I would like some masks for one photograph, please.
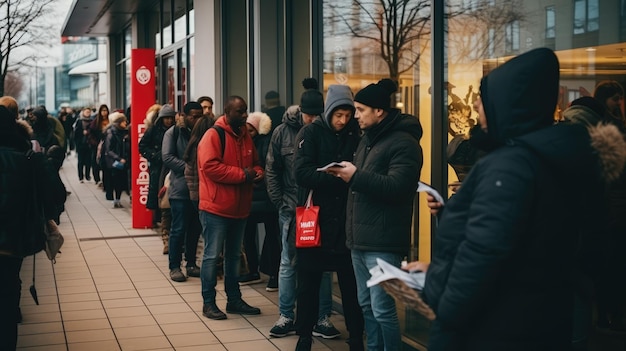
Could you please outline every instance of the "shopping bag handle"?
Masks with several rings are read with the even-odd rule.
[[[309,192],[305,205],[306,208],[310,208],[313,204],[312,201],[312,197],[313,191],[312,188]]]

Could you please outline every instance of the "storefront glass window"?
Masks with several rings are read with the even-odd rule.
[[[178,42],[186,37],[188,33],[187,28],[187,15],[186,0],[179,0],[175,2],[174,15],[175,20],[174,21],[174,42]]]
[[[625,1],[603,2],[596,0],[556,0],[546,7],[544,3],[519,0],[497,1],[449,0],[446,5],[445,44],[445,116],[431,116],[431,30],[445,31],[443,28],[430,28],[431,1],[409,0],[405,1],[385,0],[378,2],[354,0],[323,0],[323,84],[325,91],[330,84],[348,84],[354,93],[369,84],[387,76],[397,80],[400,86],[395,105],[404,112],[418,116],[424,130],[422,141],[424,160],[421,179],[428,183],[431,171],[433,123],[445,123],[448,131],[448,140],[466,141],[470,130],[477,122],[477,115],[472,106],[478,97],[481,78],[514,56],[539,47],[553,47],[560,61],[561,75],[559,100],[555,109],[555,121],[559,120],[570,102],[578,97],[592,95],[595,87],[601,80],[615,80],[623,86],[626,82],[626,75],[622,63],[626,57],[621,36]],[[430,260],[430,219],[423,200],[417,204],[416,227],[410,259]],[[429,323],[418,314],[401,306],[397,306],[405,339],[409,344],[426,345]],[[447,160],[454,164],[448,167],[449,184],[459,184],[476,160],[460,158],[455,149],[449,149]],[[444,194],[451,195],[450,189],[441,189]],[[598,31],[603,33],[601,41]]]

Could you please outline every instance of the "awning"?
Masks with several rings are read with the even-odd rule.
[[[91,61],[73,68],[67,73],[70,75],[81,75],[92,74],[103,73],[107,72],[107,61],[104,59],[99,59],[97,60]]]

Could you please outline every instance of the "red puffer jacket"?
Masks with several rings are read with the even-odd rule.
[[[253,168],[257,174],[263,174],[264,170],[260,166],[256,149],[252,140],[245,127],[241,127],[239,135],[235,135],[223,116],[215,122],[215,126],[222,128],[225,133],[225,145],[223,149],[217,130],[210,128],[203,137],[198,146],[199,204],[199,209],[220,216],[230,218],[246,218],[249,214],[251,207],[253,188],[253,182],[246,182],[245,168]]]

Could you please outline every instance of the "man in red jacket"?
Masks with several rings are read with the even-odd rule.
[[[257,151],[245,126],[247,115],[247,105],[243,98],[238,96],[230,96],[227,102],[224,115],[217,119],[214,126],[205,133],[198,146],[199,200],[200,219],[203,229],[204,251],[201,269],[201,281],[203,301],[203,315],[211,319],[221,320],[228,318],[217,306],[215,300],[216,296],[217,270],[216,264],[219,253],[224,249],[224,283],[227,296],[226,312],[251,315],[260,314],[260,309],[249,305],[242,299],[238,281],[240,254],[246,221],[251,208],[254,182],[262,181],[264,172],[259,163]]]

